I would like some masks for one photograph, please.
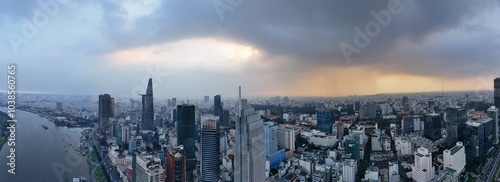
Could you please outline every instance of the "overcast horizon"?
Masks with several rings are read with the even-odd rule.
[[[500,76],[500,21],[496,20],[500,15],[500,1],[491,0],[479,1],[415,1],[411,0],[389,1],[257,1],[242,0],[228,1],[166,1],[152,0],[132,1],[86,1],[62,0],[20,1],[8,0],[0,2],[0,33],[3,37],[0,46],[0,53],[3,57],[0,66],[7,71],[7,64],[15,63],[17,67],[17,89],[22,92],[53,93],[77,95],[94,95],[108,93],[115,97],[134,97],[146,91],[147,79],[152,78],[155,98],[165,98],[169,96],[188,97],[220,94],[224,97],[236,97],[239,85],[243,87],[243,96],[326,96],[369,95],[387,93],[441,92],[444,84],[445,91],[464,91],[493,90],[493,78]],[[5,75],[0,77],[0,82],[7,83]],[[0,88],[1,93],[7,91],[6,84]]]

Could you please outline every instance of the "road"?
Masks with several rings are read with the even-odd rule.
[[[495,176],[496,176],[497,172],[498,164],[500,160],[499,161],[500,156],[500,152],[497,152],[497,154],[493,162],[491,163],[493,164],[492,169],[490,168],[489,170],[488,168],[486,169],[487,173],[487,177],[488,176],[486,181],[488,182],[492,181]],[[488,161],[489,163],[489,160]]]
[[[115,167],[113,167],[111,162],[107,156],[106,154],[105,156],[102,148],[100,145],[98,140],[97,139],[97,135],[96,131],[98,131],[94,128],[92,131],[91,135],[92,137],[92,141],[97,150],[98,155],[100,155],[102,160],[101,159],[101,164],[104,170],[109,174],[110,178],[109,180],[112,182],[122,182],[121,178],[117,175],[117,171],[116,171]]]

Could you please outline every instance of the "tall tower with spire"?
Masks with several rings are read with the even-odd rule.
[[[236,124],[236,144],[234,168],[234,181],[237,182],[260,181],[266,181],[265,170],[265,150],[263,126],[263,122],[259,115],[254,110],[247,105],[246,99],[241,99],[241,86],[239,89],[239,118]]]
[[[150,78],[148,82],[147,90],[145,95],[142,95],[142,109],[141,126],[141,130],[154,130],[154,117],[153,98],[152,79]]]

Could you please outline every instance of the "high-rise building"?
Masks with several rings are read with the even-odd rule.
[[[332,109],[322,108],[323,109],[318,109],[316,113],[317,115],[317,120],[316,129],[322,132],[325,132],[327,135],[332,134],[332,129],[334,122],[335,118],[335,114],[333,110]]]
[[[463,135],[461,135],[465,130],[465,126],[466,126],[465,122],[467,121],[467,114],[465,108],[461,107],[450,107],[446,109],[446,120],[447,142],[447,147],[450,148],[454,146],[455,146],[456,142],[459,141],[464,141],[464,139]]]
[[[266,122],[264,125],[264,139],[266,155],[266,159],[269,160],[270,166],[272,168],[274,168],[278,166],[281,162],[282,161],[286,159],[285,150],[283,147],[281,150],[278,150],[278,126],[276,125],[272,122]]]
[[[220,150],[220,143],[219,138],[220,134],[219,130],[218,123],[219,118],[215,116],[202,116],[201,138],[200,136],[201,144],[201,182],[212,182],[219,181],[220,177]]]
[[[265,153],[264,136],[262,126],[263,128],[263,122],[259,115],[255,112],[253,108],[248,107],[246,100],[241,100],[241,88],[240,86],[239,97],[239,109],[238,114],[239,118],[236,124],[236,144],[234,164],[234,181],[237,182],[262,181],[266,181],[265,168],[266,162]]]
[[[195,105],[190,105],[185,104],[183,105],[177,105],[177,145],[182,145],[184,146],[186,162],[186,173],[187,181],[192,181],[193,177],[192,172],[196,169],[195,144],[196,131],[195,120]]]
[[[219,119],[221,120],[219,121],[222,121],[222,125],[228,127],[232,126],[231,125],[230,118],[230,114],[229,110],[225,109],[223,111],[223,117]]]
[[[220,117],[218,118],[222,121],[224,121],[224,112],[221,99],[221,95],[218,95],[214,96],[214,115]],[[224,126],[229,127],[229,125],[225,125],[227,123],[223,123],[224,125]]]
[[[294,151],[295,149],[295,132],[293,128],[287,127],[283,125],[280,125],[278,128],[278,146],[281,147]]]
[[[164,171],[163,167],[162,167],[160,158],[157,157],[153,155],[139,155],[137,156],[136,157],[136,169],[135,173],[136,179],[137,182],[162,182],[163,180],[162,176]]]
[[[99,101],[98,114],[100,123],[100,127],[106,129],[110,126],[109,125],[110,118],[114,117],[114,112],[113,114],[114,108],[114,99],[108,94],[103,94],[99,95]]]
[[[154,129],[154,117],[153,98],[152,79],[150,78],[148,82],[147,90],[145,95],[142,95],[142,109],[141,126],[141,130],[149,130],[153,131]]]
[[[484,130],[484,126],[482,122],[468,121],[466,123],[466,129],[464,133],[463,134],[465,139],[464,144],[465,145],[467,161],[471,163],[471,164],[476,162],[473,161],[477,160],[480,160],[484,153],[484,141],[485,135]]]
[[[446,150],[443,151],[443,155],[444,165],[445,168],[449,168],[454,170],[457,171],[457,174],[461,173],[465,169],[466,161],[465,147],[464,147],[462,142],[457,142],[455,146],[450,149]]]
[[[409,100],[407,96],[403,96],[402,101],[402,105],[404,109],[404,111],[410,111],[409,106],[410,106],[409,104]]]
[[[500,108],[500,77],[499,77],[495,79],[494,80],[494,103],[497,108]]]
[[[418,182],[429,182],[435,175],[435,170],[433,166],[432,165],[432,153],[430,153],[428,149],[420,146],[414,156],[415,163],[416,164],[412,165],[413,181]]]
[[[359,162],[360,158],[360,151],[359,153],[360,146],[359,139],[359,135],[350,134],[344,137],[344,147],[346,158],[354,159],[357,163]]]
[[[204,96],[204,102],[207,103],[209,102],[209,96]]]
[[[56,110],[63,110],[63,103],[61,102],[57,102],[56,105]]]
[[[442,119],[441,115],[434,113],[433,114],[429,114],[425,116],[426,118],[424,122],[424,137],[429,139],[433,141],[437,141],[441,136],[442,123]]]
[[[345,159],[342,166],[342,178],[343,182],[355,182],[355,178],[357,170],[357,162],[353,159]]]
[[[414,117],[409,115],[405,116],[404,116],[402,120],[402,129],[404,134],[408,134],[414,132]]]
[[[498,107],[494,106],[492,106],[487,110],[488,116],[488,117],[492,118],[493,126],[493,131],[494,140],[494,144],[498,144],[499,140],[499,118],[500,120],[499,116],[500,112]]]
[[[264,123],[264,136],[266,155],[268,156],[272,154],[278,150],[278,126],[276,125],[272,122],[268,122]]]
[[[186,163],[184,154],[184,150],[183,146],[178,146],[180,147],[169,149],[167,150],[166,155],[166,169],[164,172],[164,181],[167,182],[185,182],[186,180]]]

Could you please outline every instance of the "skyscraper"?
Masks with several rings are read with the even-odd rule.
[[[145,95],[142,95],[142,109],[141,128],[143,130],[154,130],[154,117],[153,98],[152,79],[150,78],[148,82],[147,90]]]
[[[332,127],[334,123],[334,111],[330,109],[324,108],[320,109],[318,109],[316,113],[317,113],[317,122],[316,129],[320,131],[325,132],[327,135],[332,134]]]
[[[247,106],[246,101],[241,99],[241,88],[240,86],[239,103],[239,119],[236,123],[236,146],[234,164],[234,181],[237,182],[262,181],[266,181],[265,170],[265,155],[264,136],[262,126],[263,126],[263,122],[259,115],[254,111],[254,109]]]
[[[354,159],[355,161],[359,163],[360,155],[359,148],[360,150],[359,135],[350,134],[344,137],[344,147],[346,158]]]
[[[416,182],[426,182],[431,181],[431,180],[435,175],[435,170],[433,166],[432,165],[432,153],[429,152],[429,150],[423,147],[419,147],[417,151],[414,156],[415,163],[412,167],[413,179]]]
[[[500,108],[500,77],[499,77],[495,79],[494,80],[494,103],[497,108]]]
[[[228,127],[232,126],[231,125],[230,118],[230,114],[229,110],[225,109],[223,111],[223,117],[219,119],[221,120],[219,121],[222,121],[222,125]]]
[[[454,146],[455,146],[456,142],[459,141],[464,141],[464,135],[460,135],[465,131],[465,126],[466,126],[465,122],[467,121],[467,114],[465,108],[461,107],[450,107],[446,109],[446,120],[447,142],[447,147],[450,148]]]
[[[433,113],[435,114],[429,114],[425,116],[426,118],[424,122],[424,137],[429,139],[433,141],[435,141],[441,138],[442,119],[441,115],[437,114]]]
[[[265,143],[266,155],[268,156],[272,154],[278,150],[278,127],[276,124],[275,126],[273,122],[266,122],[264,125],[264,139]]]
[[[204,102],[207,103],[209,102],[209,96],[204,96]]]
[[[449,168],[457,171],[457,173],[460,173],[465,169],[466,161],[465,147],[464,147],[462,142],[457,142],[455,146],[450,149],[444,150],[443,153],[444,166],[445,168]]]
[[[488,117],[492,118],[493,125],[493,129],[494,143],[497,144],[498,144],[499,140],[498,129],[499,131],[499,124],[498,126],[499,118],[499,108],[494,106],[492,106],[487,110],[488,116]]]
[[[187,181],[192,181],[193,177],[192,172],[196,169],[195,144],[196,131],[195,120],[195,105],[190,105],[185,104],[183,105],[177,105],[177,145],[182,145],[184,146],[186,162],[186,173]]]
[[[214,116],[206,116],[202,118],[201,138],[200,136],[201,144],[201,182],[210,182],[219,181],[220,171],[220,151],[219,153],[220,147],[219,136],[220,134],[218,124],[218,118]]]
[[[220,121],[223,121],[224,119],[224,113],[221,100],[221,95],[218,95],[214,96],[214,115],[219,117]],[[229,125],[225,125],[227,123],[223,123],[226,127],[229,127]]]
[[[113,110],[114,112],[114,99],[108,94],[102,94],[100,95],[99,96],[99,102],[98,113],[100,124],[100,128],[101,126],[104,130],[105,129],[109,127],[109,119],[115,116],[114,115]]]

